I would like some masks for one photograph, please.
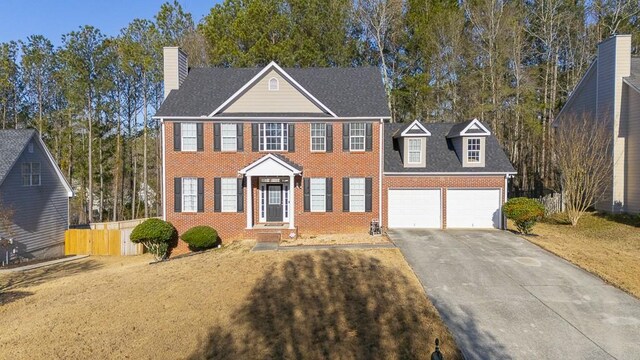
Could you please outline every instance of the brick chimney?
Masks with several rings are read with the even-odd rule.
[[[163,47],[164,67],[164,98],[167,97],[171,90],[178,90],[181,84],[182,84],[188,73],[188,56],[178,47]]]

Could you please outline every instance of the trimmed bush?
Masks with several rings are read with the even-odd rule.
[[[181,235],[181,239],[186,242],[191,250],[201,250],[211,248],[218,244],[218,235],[216,230],[208,226],[197,226],[190,229]]]
[[[171,223],[158,219],[148,219],[135,227],[130,236],[130,240],[135,243],[142,243],[148,251],[153,254],[156,260],[162,260],[166,258],[169,249],[177,240],[177,231]]]
[[[518,231],[524,234],[530,234],[532,229],[536,222],[544,216],[544,206],[534,199],[521,197],[509,199],[503,206],[503,211],[508,219],[511,219],[516,225]]]

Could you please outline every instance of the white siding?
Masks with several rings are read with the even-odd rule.
[[[318,107],[275,71],[271,71],[250,88],[223,111],[223,113],[253,113],[257,112],[288,113],[323,113],[322,109]],[[268,83],[271,78],[278,78],[279,90],[271,91],[268,88]]]

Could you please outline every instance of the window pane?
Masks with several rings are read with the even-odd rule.
[[[237,180],[234,178],[221,178],[221,186],[222,206],[221,208],[223,212],[237,212]]]
[[[182,151],[197,151],[197,140],[196,136],[197,136],[196,123],[182,123],[181,127],[182,141]]]
[[[350,205],[350,212],[365,212],[365,178],[351,178],[349,183],[350,185],[349,193]]]
[[[322,123],[315,123],[311,125],[311,151],[326,151],[325,145],[326,141],[326,124]]]
[[[350,123],[350,150],[365,150],[365,123]]]
[[[288,128],[287,124],[281,123],[267,123],[260,125],[261,131],[261,150],[274,150],[279,151],[288,149]]]
[[[411,163],[420,163],[421,161],[421,139],[408,139],[408,162]]]
[[[183,203],[183,211],[188,212],[197,212],[197,178],[183,178],[182,181]]]
[[[476,138],[469,138],[471,139],[467,139],[467,161],[470,162],[480,162],[480,139]]]
[[[326,211],[326,178],[310,178],[310,188],[311,212],[322,212]]]

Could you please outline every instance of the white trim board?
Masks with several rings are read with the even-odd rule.
[[[491,135],[491,133],[476,117],[460,132],[459,136],[487,136]],[[479,129],[483,131],[483,133],[468,133],[466,132],[473,128],[474,129]]]
[[[401,134],[402,137],[409,137],[411,136],[416,137],[420,137],[431,136],[431,134],[418,120],[414,120]],[[410,130],[416,129],[420,130],[424,132],[422,134],[408,133]]]
[[[220,112],[244,93],[249,88],[254,85],[270,70],[274,70],[280,74],[319,107],[323,109],[327,113],[336,119],[337,115],[315,97],[297,82],[285,71],[276,63],[273,61],[266,66],[256,75],[251,79],[230,97],[214,110],[208,117],[212,117]]]
[[[285,162],[272,154],[268,154],[250,164],[244,168],[238,171],[239,174],[251,176],[269,176],[290,175],[292,174],[297,175],[301,174],[301,171],[293,167]],[[265,173],[253,174],[252,170],[261,165],[270,165],[266,162],[272,162],[272,169]],[[277,169],[273,167],[276,166],[280,168],[280,169],[284,168],[286,174],[278,174]]]

